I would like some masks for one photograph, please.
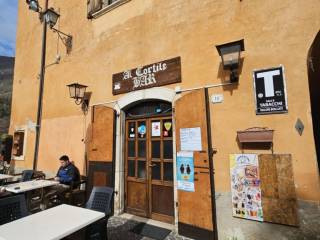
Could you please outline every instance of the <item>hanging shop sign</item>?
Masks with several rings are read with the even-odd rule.
[[[176,165],[177,173],[177,180],[178,186],[177,184],[177,189],[185,191],[193,192],[195,191],[194,184],[194,161],[193,152],[187,152],[181,151],[177,153],[177,167]]]
[[[260,180],[258,164],[258,154],[230,154],[230,165],[231,185],[233,216],[252,220],[263,221],[263,213],[261,201],[261,195]]]
[[[112,87],[113,91],[113,95],[115,95],[148,88],[155,87],[181,82],[181,64],[180,57],[170,59],[137,68],[114,74],[113,75],[113,85]]]
[[[254,79],[254,84],[256,104],[256,114],[264,114],[281,113],[288,112],[285,80],[284,73],[284,66],[279,67],[254,71],[253,77]]]

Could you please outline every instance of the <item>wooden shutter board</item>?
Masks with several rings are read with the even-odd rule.
[[[210,182],[209,174],[197,174],[196,178],[199,180],[195,182],[195,192],[187,192],[179,190],[178,189],[179,211],[179,222],[185,223],[191,225],[206,229],[212,230],[213,229],[211,213],[212,212],[211,205]]]
[[[180,137],[180,128],[188,128],[201,127],[202,151],[198,152],[194,152],[194,158],[195,172],[199,172],[199,170],[204,168],[209,169],[209,158],[207,150],[208,149],[205,101],[205,94],[203,89],[201,90],[194,91],[185,95],[176,101],[175,106],[175,118],[177,152],[181,150]],[[194,177],[198,180],[195,181],[195,192],[187,192],[179,190],[178,195],[179,214],[178,219],[179,223],[182,223],[213,231],[211,199],[210,176],[211,175],[199,173]]]
[[[298,226],[297,205],[294,182],[291,155],[289,154],[259,154],[259,165],[261,184],[262,197],[263,217],[264,221],[283,224],[287,225]]]
[[[91,132],[89,141],[88,146],[88,161],[98,161],[111,162],[113,161],[114,137],[114,133],[115,113],[114,109],[108,107],[102,106],[95,106],[92,110]]]

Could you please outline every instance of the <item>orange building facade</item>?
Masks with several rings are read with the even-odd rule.
[[[319,174],[316,145],[319,137],[314,131],[319,117],[314,109],[317,96],[309,89],[319,87],[315,79],[315,71],[320,65],[317,59],[320,42],[319,34],[320,18],[318,11],[320,2],[315,0],[301,2],[283,1],[218,1],[214,0],[194,1],[120,0],[96,6],[89,0],[89,19],[87,1],[78,1],[49,0],[49,6],[60,12],[60,18],[55,28],[72,36],[72,49],[68,54],[62,40],[49,28],[47,35],[46,62],[39,153],[36,168],[53,176],[59,165],[59,157],[64,154],[68,155],[83,174],[89,177],[90,185],[109,185],[115,187],[114,214],[128,213],[170,223],[183,235],[201,239],[208,239],[219,234],[220,238],[246,235],[249,220],[234,218],[225,209],[232,208],[232,175],[230,171],[232,154],[255,154],[259,157],[262,197],[275,194],[264,190],[263,185],[275,171],[279,171],[278,180],[268,184],[279,184],[277,199],[287,203],[293,200],[298,202],[292,217],[302,220],[297,211],[303,208],[299,201],[310,204],[319,204],[320,197]],[[18,154],[14,151],[13,161],[16,171],[33,168],[38,97],[42,26],[36,13],[29,11],[24,1],[19,1],[16,56],[10,132],[23,148]],[[216,46],[242,39],[244,44],[238,69],[239,81],[230,82],[230,72],[224,68]],[[263,90],[276,93],[276,83],[267,85],[269,71],[281,71],[284,102],[282,111],[275,110],[279,106],[267,101],[260,106],[264,114],[260,114],[258,102],[263,98],[259,93],[257,79],[265,77]],[[177,154],[191,151],[194,165],[194,191],[185,191],[180,188],[177,180],[180,169]],[[77,82],[88,86],[89,98],[89,108],[86,113],[70,99],[67,84]],[[242,143],[237,132],[254,128],[260,130],[273,130],[272,140],[266,140],[267,144],[256,143],[263,140],[260,136],[248,143]],[[272,206],[263,200],[265,216],[273,214],[265,206]],[[281,188],[292,187],[293,194],[288,194]],[[264,232],[268,225],[265,221],[258,232]],[[235,219],[231,227],[227,230],[224,224]],[[243,224],[241,235],[233,230]],[[291,178],[287,185],[280,185],[287,178]],[[263,158],[266,154],[271,160],[267,163]],[[270,217],[270,222],[283,223]],[[289,171],[281,175],[283,166]],[[193,235],[195,231],[200,232],[200,236]],[[187,134],[188,129],[196,135]],[[43,7],[45,1],[39,1]],[[282,165],[285,160],[288,165]]]

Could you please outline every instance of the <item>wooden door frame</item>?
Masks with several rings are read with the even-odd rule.
[[[135,134],[137,134],[138,122],[144,120],[147,127],[146,138],[145,137],[146,143],[146,188],[147,186],[146,195],[147,203],[146,214],[146,218],[157,220],[170,223],[174,223],[176,218],[176,203],[175,172],[175,138],[174,136],[175,132],[173,127],[174,123],[173,114],[171,113],[169,114],[160,114],[155,116],[143,117],[129,117],[124,119],[124,126],[125,128],[123,136],[124,142],[123,160],[124,174],[124,192],[125,190],[124,199],[124,211],[127,212],[127,195],[128,191],[127,176],[128,172],[127,161],[127,135],[128,123],[131,121],[137,122],[135,126],[136,130]],[[156,185],[158,184],[152,182],[151,175],[151,169],[150,164],[152,163],[151,150],[151,143],[152,141],[150,129],[151,123],[154,120],[160,120],[161,122],[166,119],[170,119],[172,122],[172,137],[166,140],[172,140],[172,148],[173,154],[172,158],[173,170],[173,178],[172,183],[166,182],[159,184],[159,185],[164,186],[172,187],[173,195],[174,215],[172,217],[158,213],[152,213],[152,185]],[[135,144],[135,153],[137,153],[138,145],[139,144]],[[163,151],[163,144],[161,144],[160,151],[160,155]],[[160,141],[164,141],[163,136],[160,136]],[[137,166],[135,169],[135,174],[137,174]],[[139,180],[135,182],[140,182]],[[134,141],[137,142],[137,139]],[[163,174],[163,171],[160,172]],[[134,160],[137,161],[137,159]],[[165,161],[165,159],[162,160]]]
[[[147,126],[147,119],[145,118],[137,118],[135,119],[125,119],[124,123],[125,121],[124,140],[125,144],[124,145],[124,163],[123,161],[124,167],[124,211],[127,212],[127,199],[128,190],[127,177],[128,171],[127,162],[127,150],[128,152],[127,145],[127,130],[128,124],[130,120],[136,123],[140,121],[145,121]],[[148,199],[148,178],[144,180],[135,179],[134,182],[141,182],[139,183],[145,182],[147,189],[145,198]],[[135,156],[135,158],[135,176],[137,173],[136,162],[137,160]],[[139,144],[135,144],[135,154],[137,153],[138,145]],[[146,216],[143,217],[148,217],[149,209],[150,208],[146,209]],[[147,149],[146,150],[146,164],[148,164]],[[148,173],[149,169],[150,168],[146,167],[146,176],[148,176]],[[137,134],[138,128],[136,124],[135,126],[136,130],[135,134]],[[146,134],[146,143],[147,141],[147,137],[148,131]],[[137,141],[139,140],[135,139],[135,143],[139,142]],[[139,215],[138,211],[134,214]],[[147,206],[149,207],[149,203]]]
[[[161,221],[166,222],[174,222],[175,217],[174,215],[172,220],[169,216],[158,213],[153,213],[152,210],[152,184],[153,186],[151,175],[151,167],[148,166],[148,173],[149,173],[148,177],[149,179],[148,184],[148,188],[149,208],[149,212],[150,216],[148,216],[152,219]],[[154,120],[160,119],[162,123],[163,119],[171,119],[173,125],[173,114],[169,114],[171,115],[163,115],[155,116],[148,118],[149,124]],[[172,184],[166,183],[162,183],[161,186],[165,186],[172,187],[174,193],[175,189],[174,188],[174,181],[175,179],[172,179]],[[151,163],[152,165],[152,161],[151,150],[148,153],[149,155],[147,159],[147,161]],[[149,141],[148,143],[150,146],[148,146],[150,150],[151,146],[152,139],[149,135]],[[174,133],[172,128],[172,137],[167,140],[172,140],[172,144],[174,145],[173,139],[173,135]],[[172,162],[174,167],[175,164],[174,157],[174,151],[173,153]],[[163,151],[163,144],[161,144],[160,151],[160,155]],[[162,136],[160,136],[160,141],[164,141]],[[174,178],[174,171],[175,171],[173,166],[173,178]],[[156,181],[154,185],[158,185]],[[164,157],[162,161],[165,161]],[[159,183],[160,186],[160,180],[158,183]],[[150,135],[150,130],[149,133]]]

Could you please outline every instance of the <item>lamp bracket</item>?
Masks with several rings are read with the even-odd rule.
[[[81,108],[82,110],[85,115],[88,113],[89,105],[89,99],[85,99],[82,101]]]
[[[237,68],[233,68],[229,70],[231,71],[230,75],[230,82],[234,83],[239,81],[238,70]]]
[[[53,27],[51,29],[58,34],[58,36],[61,40],[65,46],[67,50],[67,54],[69,54],[71,52],[72,46],[72,36],[62,32],[62,31],[59,30]]]
[[[81,98],[76,98],[75,101],[76,104],[79,105],[83,103],[83,99]]]

